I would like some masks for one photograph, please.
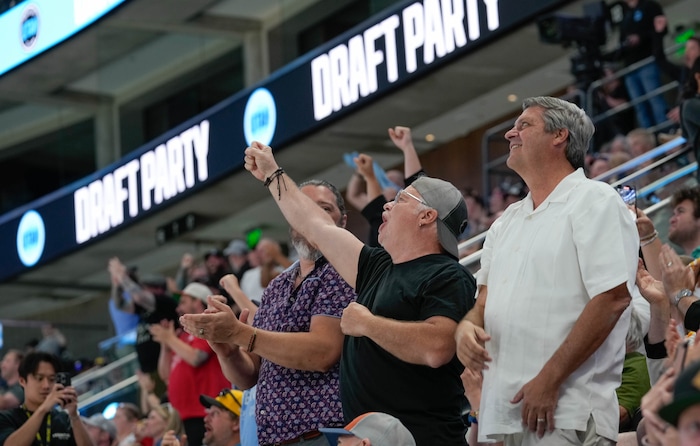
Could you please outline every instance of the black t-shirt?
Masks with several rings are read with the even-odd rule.
[[[172,298],[164,294],[155,294],[155,310],[150,312],[138,305],[135,305],[136,312],[139,316],[139,322],[137,326],[137,336],[135,348],[141,370],[146,373],[151,373],[157,371],[158,360],[160,349],[160,344],[152,339],[152,337],[148,329],[151,324],[156,324],[163,320],[172,320],[177,322],[178,318],[177,311],[177,302]]]
[[[76,446],[70,421],[69,416],[66,412],[55,409],[50,414],[51,420],[50,431],[47,426],[47,422],[49,415],[45,416],[38,433],[41,438],[41,441],[35,438],[32,446]],[[7,438],[25,423],[28,419],[28,413],[22,408],[15,408],[10,410],[0,411],[0,446],[13,446],[6,442]],[[50,441],[46,440],[47,432],[50,432]]]
[[[464,445],[465,427],[461,418],[461,412],[466,402],[460,377],[463,367],[455,356],[450,363],[437,368],[407,363],[397,358],[366,337],[346,336],[341,361],[341,398],[345,417],[348,422],[363,413],[372,411],[385,412],[396,416],[412,433],[418,445]],[[429,255],[400,264],[393,264],[386,250],[364,246],[360,255],[356,288],[358,295],[357,302],[369,308],[373,314],[401,321],[422,321],[434,316],[444,316],[459,322],[474,304],[475,278],[450,256],[438,254]]]

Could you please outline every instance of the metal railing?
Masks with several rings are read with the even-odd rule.
[[[604,181],[614,178],[619,174],[635,170],[630,174],[612,182],[610,186],[615,186],[632,183],[648,174],[653,170],[663,166],[668,165],[691,151],[690,146],[683,146],[686,140],[680,137],[662,145],[607,172],[594,179]],[[698,163],[694,161],[678,168],[660,178],[641,188],[637,192],[638,197],[648,197],[663,190],[667,186],[691,175],[698,169]],[[460,264],[473,271],[477,269],[483,251],[480,249],[460,259]],[[482,243],[486,237],[485,231],[459,244],[460,251]],[[666,198],[643,209],[646,214],[650,216],[667,206],[671,198]],[[667,155],[662,158],[646,166],[639,168],[643,164],[661,155]]]

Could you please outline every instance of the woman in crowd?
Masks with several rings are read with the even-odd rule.
[[[184,431],[180,416],[176,409],[173,408],[170,403],[166,403],[152,409],[149,414],[139,435],[143,438],[149,438],[153,439],[152,446],[160,446],[164,435],[168,430],[173,430],[177,436],[183,435]],[[142,440],[141,444],[146,444]]]

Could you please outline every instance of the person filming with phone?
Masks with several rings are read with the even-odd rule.
[[[76,390],[70,385],[69,375],[60,373],[61,367],[60,360],[54,355],[43,352],[35,352],[27,355],[19,366],[20,383],[24,390],[24,402],[20,407],[0,412],[0,446],[93,446],[87,430],[81,419],[77,409],[78,397]]]

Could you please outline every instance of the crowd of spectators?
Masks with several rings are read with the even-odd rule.
[[[542,184],[564,165],[569,175],[560,184],[585,187],[589,196],[602,197],[598,187],[585,182],[582,170],[591,180],[654,149],[661,141],[652,129],[669,120],[677,124],[697,156],[700,149],[700,45],[696,37],[687,41],[684,62],[680,67],[666,60],[662,43],[668,27],[659,4],[650,0],[629,0],[620,30],[621,54],[627,66],[653,55],[656,61],[628,73],[622,83],[608,70],[597,100],[610,110],[659,88],[659,70],[681,82],[677,106],[669,110],[661,95],[636,104],[634,116],[619,116],[606,127],[608,140],[583,157],[568,151],[560,159],[539,158],[540,166],[512,162],[521,179],[506,176],[485,196],[473,187],[456,187],[425,175],[408,127],[391,127],[387,136],[403,154],[403,169],[383,172],[367,153],[352,157],[355,170],[347,186],[346,199],[369,222],[370,232],[352,237],[344,229],[347,217],[343,198],[333,185],[317,180],[296,187],[270,154],[269,147],[252,145],[246,152],[246,168],[270,188],[289,224],[292,252],[283,241],[263,237],[253,247],[241,238],[199,255],[184,252],[174,277],[141,273],[115,257],[106,262],[112,285],[108,309],[118,336],[135,331],[139,401],[120,401],[110,419],[101,414],[79,417],[76,389],[62,378],[67,341],[57,327],[47,323],[30,349],[7,349],[0,365],[3,389],[0,399],[0,445],[33,443],[86,446],[245,446],[276,444],[396,444],[480,444],[487,439],[528,445],[528,435],[547,436],[560,424],[612,442],[611,427],[620,432],[619,444],[686,445],[697,439],[700,425],[700,348],[693,341],[700,319],[700,193],[700,185],[673,192],[668,234],[660,234],[643,210],[634,208],[636,231],[631,235],[616,203],[606,202],[608,218],[625,231],[622,238],[596,251],[590,246],[580,255],[601,258],[600,252],[618,250],[619,269],[606,271],[610,289],[598,290],[616,316],[605,322],[586,326],[596,349],[590,350],[566,336],[582,332],[577,324],[592,307],[570,305],[570,321],[559,321],[570,352],[549,343],[535,356],[541,361],[526,382],[522,375],[512,381],[523,385],[508,403],[523,406],[504,418],[492,408],[504,407],[496,373],[510,379],[513,369],[486,371],[484,365],[505,352],[530,367],[533,359],[510,344],[493,351],[489,323],[498,328],[500,336],[511,336],[505,317],[497,324],[488,315],[507,308],[509,297],[490,275],[508,281],[492,264],[522,267],[497,250],[504,226],[515,219],[525,202],[537,207],[554,188]],[[597,383],[593,392],[604,393],[614,377],[617,408],[613,421],[604,410],[571,416],[577,397],[559,394],[559,386],[576,394],[582,377],[564,384],[568,376],[547,379],[552,355],[563,361],[567,372],[596,377],[596,367],[605,367],[606,384]],[[530,126],[548,118],[538,112],[563,106],[542,97],[528,104],[508,134],[512,152],[521,150]],[[486,263],[477,280],[455,261],[483,247],[483,241],[457,250],[458,243],[487,232]],[[637,257],[626,241],[638,238],[640,258],[636,276],[612,284],[623,275],[628,258]],[[544,130],[556,139],[560,130],[574,135],[577,125]],[[583,361],[602,352],[615,354],[593,365]],[[651,173],[637,180],[638,188],[658,179]],[[492,308],[485,310],[486,286],[491,285]],[[611,401],[608,394],[592,398],[593,404]],[[526,323],[547,324],[533,313]],[[584,355],[579,363],[570,355],[575,351]],[[531,393],[549,386],[541,398]],[[397,294],[400,305],[384,296]],[[636,167],[643,168],[654,162],[650,158]],[[506,427],[521,423],[522,432]],[[539,293],[531,302],[545,302]],[[551,268],[570,268],[564,262]],[[520,245],[509,239],[509,249]]]

